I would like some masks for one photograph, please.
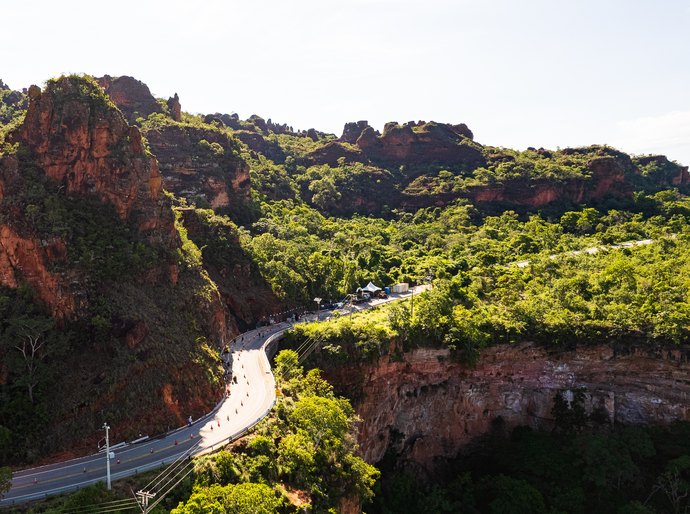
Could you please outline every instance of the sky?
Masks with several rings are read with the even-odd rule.
[[[0,37],[0,79],[16,90],[64,73],[130,75],[146,83],[158,98],[179,94],[183,110],[194,113],[237,112],[243,119],[255,114],[301,129],[314,128],[340,135],[345,122],[365,120],[380,130],[386,122],[420,120],[467,124],[481,144],[523,149],[529,146],[551,148],[605,143],[634,154],[660,153],[690,166],[690,0],[242,0],[197,0],[193,1],[123,0],[106,3],[77,0],[34,0],[3,4]]]

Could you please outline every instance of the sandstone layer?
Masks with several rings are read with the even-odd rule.
[[[366,461],[379,462],[387,451],[391,451],[401,464],[427,471],[433,470],[435,462],[454,457],[479,437],[489,432],[499,418],[508,429],[520,425],[549,429],[553,426],[552,408],[555,395],[562,391],[584,388],[586,392],[586,409],[601,421],[619,424],[669,423],[675,420],[690,420],[690,352],[688,348],[653,353],[641,349],[619,354],[609,345],[579,348],[575,351],[550,352],[540,346],[527,343],[513,346],[502,345],[484,349],[476,366],[471,367],[453,361],[446,349],[420,349],[404,354],[402,360],[394,361],[385,356],[377,362],[359,367],[330,370],[327,377],[340,388],[354,397],[357,412],[362,419],[359,439]]]

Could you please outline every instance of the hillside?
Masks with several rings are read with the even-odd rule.
[[[198,490],[187,490],[180,512],[215,494],[231,496],[239,483],[264,482],[263,496],[277,496],[284,512],[301,503],[355,513],[373,493],[374,463],[384,471],[379,494],[371,506],[375,512],[423,511],[415,496],[439,502],[435,512],[455,512],[458,491],[473,497],[466,512],[485,511],[494,499],[521,487],[552,512],[563,512],[560,494],[576,494],[577,512],[614,512],[632,499],[644,501],[634,484],[650,487],[685,449],[664,449],[657,433],[639,437],[658,445],[658,462],[645,453],[631,454],[625,476],[591,481],[575,476],[573,490],[550,474],[548,487],[535,475],[522,475],[493,452],[496,470],[463,465],[488,453],[484,437],[513,452],[511,434],[525,438],[524,427],[568,437],[577,432],[579,445],[619,445],[626,425],[690,420],[685,398],[690,349],[688,168],[660,156],[631,156],[607,146],[519,151],[480,143],[466,124],[417,121],[386,124],[381,133],[364,121],[346,124],[341,136],[299,129],[254,115],[243,121],[235,114],[191,114],[182,110],[184,98],[155,99],[145,84],[131,77],[69,77],[18,93],[0,83],[0,453],[0,464],[29,462],[92,448],[106,419],[123,439],[173,427],[212,408],[223,387],[219,352],[237,333],[292,311],[313,308],[315,297],[336,301],[370,281],[382,287],[400,282],[433,284],[433,290],[404,303],[315,325],[298,325],[286,341],[293,349],[314,338],[321,343],[305,366],[322,368],[337,394],[347,395],[363,423],[316,373],[282,385],[290,392],[253,442],[239,444],[232,470],[211,457],[196,471]],[[328,404],[325,414],[342,417],[333,447],[321,448],[318,434],[304,432],[293,412],[312,401]],[[578,451],[573,440],[545,438],[538,443]],[[596,500],[578,496],[586,487],[596,487]],[[490,485],[500,471],[505,474],[504,489]],[[348,470],[338,468],[334,455],[347,456]],[[581,390],[564,408],[557,399]],[[355,437],[368,464],[358,461]],[[411,472],[421,484],[406,483]]]
[[[187,237],[180,212],[176,214],[171,199],[162,191],[162,180],[155,157],[150,154],[137,128],[130,126],[98,86],[87,78],[64,77],[49,81],[44,92],[34,86],[27,91],[30,102],[22,123],[8,126],[0,159],[0,279],[2,290],[2,367],[0,424],[7,433],[1,454],[9,461],[29,461],[44,454],[80,447],[91,450],[99,437],[98,427],[107,419],[124,439],[143,433],[156,433],[210,410],[222,392],[219,351],[240,326],[255,322],[258,309],[244,308],[235,316],[202,265],[202,252]],[[226,264],[248,268],[252,266],[238,247]],[[229,248],[239,245],[235,231],[218,229]],[[57,402],[53,392],[62,391]]]

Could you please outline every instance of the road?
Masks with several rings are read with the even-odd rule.
[[[168,465],[182,456],[188,455],[197,456],[214,450],[243,434],[267,415],[275,401],[275,382],[266,351],[272,340],[289,327],[287,322],[245,332],[231,347],[233,359],[233,375],[238,381],[230,386],[231,395],[220,402],[212,412],[188,426],[182,427],[165,435],[112,450],[115,456],[111,460],[111,480],[116,480]],[[0,506],[4,507],[44,498],[57,494],[75,491],[82,487],[104,481],[106,476],[106,465],[104,452],[89,456],[15,472],[12,479],[12,488],[0,502]],[[409,293],[395,294],[386,299],[377,299],[353,307],[359,311],[393,301],[408,298],[430,288],[429,284],[413,288]],[[321,313],[321,320],[328,316],[328,310]],[[111,432],[111,439],[117,441],[117,435]]]
[[[583,250],[578,250],[550,255],[549,258],[554,259],[566,255],[570,255],[575,256],[583,254],[587,254],[592,255],[604,251],[628,248],[633,248],[639,246],[645,246],[656,242],[652,239],[643,239],[645,240],[630,241],[619,243],[618,244],[590,247]],[[510,264],[508,266],[514,265],[520,268],[524,268],[530,265],[531,260],[523,260],[521,261],[517,261]]]
[[[268,358],[263,348],[270,336],[286,329],[289,325],[279,324],[244,333],[241,341],[233,346],[233,373],[237,378],[237,384],[232,383],[230,396],[221,402],[210,414],[188,426],[184,426],[164,436],[113,450],[115,455],[111,462],[111,477],[115,480],[160,467],[170,463],[187,452],[197,455],[213,450],[244,432],[263,418],[271,409],[275,400],[275,384]],[[32,469],[15,472],[12,481],[12,488],[0,502],[0,506],[7,506],[75,490],[100,481],[105,481],[106,467],[104,452],[85,457]],[[116,436],[111,430],[111,439]]]

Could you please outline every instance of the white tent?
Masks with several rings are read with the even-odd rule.
[[[381,290],[381,288],[376,286],[371,282],[369,282],[363,289],[362,287],[362,291],[367,292],[374,293]]]

